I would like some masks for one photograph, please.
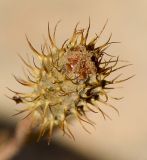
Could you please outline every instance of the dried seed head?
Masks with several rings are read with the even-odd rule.
[[[55,34],[58,23],[55,27],[53,37],[53,39],[50,33],[49,23],[48,26],[48,37],[51,45],[49,46],[46,41],[41,47],[41,51],[36,50],[31,43],[27,37],[27,41],[32,51],[33,55],[37,58],[40,65],[37,66],[33,57],[33,65],[26,61],[20,56],[19,56],[27,68],[28,74],[26,74],[26,80],[20,79],[15,76],[14,77],[18,82],[25,86],[32,88],[32,93],[21,93],[10,90],[15,94],[12,99],[17,103],[24,103],[24,108],[15,115],[23,112],[27,113],[26,118],[29,114],[33,117],[34,123],[40,130],[39,138],[44,135],[45,132],[48,132],[48,136],[50,140],[54,126],[58,126],[62,130],[64,134],[74,139],[74,137],[68,126],[69,122],[67,117],[71,116],[78,120],[82,126],[85,131],[90,132],[85,128],[84,123],[87,123],[94,126],[94,122],[91,121],[87,116],[87,111],[90,111],[96,113],[100,112],[104,118],[110,118],[101,108],[99,104],[104,104],[114,109],[118,114],[118,111],[115,107],[108,103],[110,97],[107,93],[107,90],[114,89],[116,86],[108,87],[118,83],[120,83],[127,80],[133,76],[122,80],[118,80],[120,75],[110,80],[107,79],[112,73],[118,70],[128,66],[128,65],[117,67],[119,61],[119,57],[112,56],[106,53],[106,49],[113,43],[117,42],[110,42],[111,36],[109,38],[107,42],[100,46],[96,47],[95,45],[100,36],[105,28],[106,24],[104,26],[100,34],[95,36],[89,43],[87,40],[90,28],[90,19],[89,21],[89,25],[87,30],[82,29],[78,30],[77,28],[78,24],[76,26],[73,33],[71,39],[65,41],[61,47],[62,48],[58,48],[55,42]],[[119,99],[118,97],[113,99]]]

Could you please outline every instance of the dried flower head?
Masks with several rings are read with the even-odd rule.
[[[15,79],[21,84],[28,87],[32,88],[32,93],[22,93],[14,91],[10,89],[16,95],[11,98],[18,104],[22,103],[24,104],[23,108],[17,113],[15,115],[26,112],[26,116],[31,115],[35,124],[40,130],[39,138],[48,132],[48,136],[50,140],[53,130],[55,126],[59,127],[66,135],[74,139],[74,136],[68,126],[69,122],[68,117],[72,117],[78,120],[85,131],[89,132],[84,125],[85,122],[93,126],[95,124],[88,118],[87,113],[88,111],[96,113],[100,112],[104,118],[110,118],[108,114],[107,114],[101,109],[100,104],[104,104],[119,113],[117,109],[108,102],[110,97],[107,92],[109,90],[115,89],[115,84],[120,83],[127,80],[131,78],[132,76],[125,79],[118,80],[121,75],[120,74],[112,79],[109,78],[112,73],[130,65],[130,64],[125,65],[117,67],[118,62],[120,61],[118,57],[113,56],[106,53],[107,48],[113,43],[118,43],[116,42],[111,42],[111,35],[105,44],[96,47],[96,43],[100,36],[104,30],[106,23],[101,32],[94,37],[89,43],[87,40],[90,28],[90,18],[89,20],[89,25],[87,29],[77,29],[78,23],[75,27],[72,37],[64,42],[61,48],[57,47],[55,40],[56,29],[58,24],[56,24],[53,35],[51,37],[49,25],[48,23],[48,37],[50,42],[50,46],[46,41],[42,46],[40,51],[36,50],[31,43],[27,37],[26,38],[34,56],[38,59],[38,66],[35,62],[35,60],[33,57],[32,65],[26,61],[20,56],[21,60],[23,61],[27,68],[28,72],[26,75],[26,80],[21,79],[14,76]],[[119,99],[118,97],[113,99]]]

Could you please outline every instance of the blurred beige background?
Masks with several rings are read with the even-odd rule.
[[[96,131],[90,128],[92,133],[91,135],[87,135],[78,124],[74,123],[72,129],[76,138],[76,143],[66,138],[63,138],[61,134],[56,136],[57,141],[60,141],[69,146],[88,155],[92,155],[93,159],[97,160],[97,156],[101,156],[108,160],[147,160],[147,107],[146,103],[147,81],[147,0],[76,0],[72,1],[68,0],[16,0],[0,0],[0,116],[12,122],[15,118],[10,118],[11,114],[15,113],[15,104],[4,96],[4,94],[10,94],[6,88],[7,86],[13,89],[21,91],[25,88],[16,83],[11,74],[22,75],[22,64],[17,56],[18,51],[23,55],[30,52],[25,39],[25,33],[27,34],[35,46],[39,48],[44,36],[47,36],[47,24],[49,20],[50,22],[52,30],[56,22],[60,19],[62,20],[57,32],[58,42],[59,44],[71,35],[75,24],[80,21],[80,27],[87,27],[88,23],[88,17],[91,16],[91,28],[90,37],[100,30],[108,17],[109,21],[104,34],[102,36],[102,40],[106,40],[112,31],[113,34],[112,41],[121,41],[121,44],[113,45],[110,50],[114,55],[118,55],[134,64],[133,66],[125,70],[126,76],[132,74],[137,74],[134,78],[121,85],[125,87],[119,90],[113,91],[114,95],[122,95],[126,97],[118,103],[114,102],[120,112],[120,117],[111,112],[112,121],[104,121],[102,117],[98,115],[91,115],[91,117],[96,123]]]

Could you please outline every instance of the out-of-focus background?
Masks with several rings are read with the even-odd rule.
[[[102,37],[102,42],[108,38],[111,32],[113,32],[112,41],[121,41],[121,44],[113,44],[109,52],[115,55],[120,55],[121,59],[128,60],[135,65],[125,70],[125,76],[136,74],[134,78],[122,84],[123,88],[112,92],[112,95],[121,95],[125,97],[124,99],[114,104],[120,112],[120,116],[110,111],[110,114],[113,120],[105,120],[99,115],[89,115],[96,123],[96,130],[90,128],[92,133],[89,135],[83,131],[79,124],[73,121],[72,130],[76,138],[76,142],[75,143],[67,138],[63,137],[61,133],[57,133],[54,137],[57,144],[61,144],[72,150],[82,154],[94,160],[102,159],[109,160],[147,160],[147,114],[146,95],[147,87],[147,0],[76,0],[72,1],[68,0],[12,0],[0,0],[0,119],[9,124],[15,123],[18,119],[10,116],[15,113],[16,105],[3,95],[11,95],[9,91],[6,88],[7,86],[15,90],[22,91],[25,89],[13,79],[12,74],[15,74],[19,76],[23,75],[22,69],[22,65],[16,53],[20,53],[25,56],[25,54],[30,52],[29,48],[26,42],[25,35],[26,33],[36,48],[40,49],[40,44],[44,41],[44,37],[47,37],[47,23],[50,22],[52,32],[55,24],[58,20],[62,20],[57,32],[57,41],[59,45],[72,34],[75,24],[80,21],[80,27],[87,27],[89,15],[91,18],[91,26],[90,37],[92,37],[101,30],[106,20],[109,20],[108,24]]]

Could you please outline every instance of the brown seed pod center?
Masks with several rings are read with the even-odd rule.
[[[96,68],[94,64],[91,59],[92,54],[88,52],[84,46],[79,46],[77,47],[73,50],[69,51],[67,58],[68,61],[66,65],[66,70],[71,74],[73,74],[78,75],[78,79],[80,80],[84,80],[84,79],[88,78],[89,74],[95,74],[96,72]]]

